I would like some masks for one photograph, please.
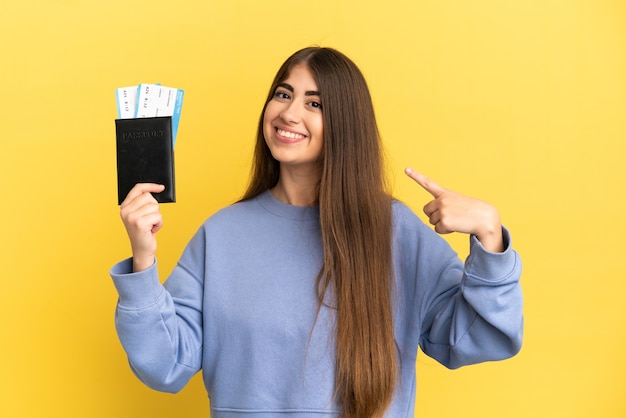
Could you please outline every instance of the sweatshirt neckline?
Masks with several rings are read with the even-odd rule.
[[[267,190],[258,196],[257,197],[257,201],[268,211],[278,216],[289,219],[296,220],[319,220],[319,206],[312,206],[306,207],[289,205],[280,201],[273,196],[269,190]]]

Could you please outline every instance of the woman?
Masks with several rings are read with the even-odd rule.
[[[520,350],[523,325],[519,259],[493,205],[448,191],[410,168],[405,173],[435,197],[423,208],[438,233],[460,232],[470,234],[470,254],[464,266],[445,241],[423,223],[404,204],[393,200],[385,188],[380,141],[368,88],[362,74],[352,61],[334,49],[313,47],[296,52],[278,70],[259,121],[251,182],[242,200],[212,215],[193,237],[166,283],[161,286],[155,260],[156,234],[163,224],[158,205],[151,194],[162,191],[163,185],[138,184],[121,204],[121,215],[131,241],[132,258],[115,265],[110,272],[120,295],[115,319],[119,337],[139,378],[154,389],[176,392],[201,368],[211,403],[212,418],[248,416],[319,417],[412,417],[415,399],[415,363],[418,347],[449,368],[512,356]]]

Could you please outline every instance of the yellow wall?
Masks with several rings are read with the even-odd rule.
[[[160,236],[159,256],[163,273],[169,272],[190,236],[208,215],[237,198],[245,185],[254,131],[264,94],[278,65],[294,50],[312,44],[336,47],[354,58],[370,81],[397,194],[418,211],[429,197],[401,174],[404,166],[413,165],[445,186],[492,201],[499,207],[524,261],[526,336],[522,352],[512,360],[449,371],[423,356],[418,361],[419,383],[416,413],[421,417],[626,417],[626,316],[624,259],[626,228],[626,4],[618,0],[435,1],[431,0],[286,2],[282,1],[135,1],[27,0],[3,2],[0,12],[0,188],[1,192],[0,289],[0,415],[4,417],[207,417],[207,401],[199,377],[177,396],[156,393],[143,386],[130,372],[114,331],[113,316],[116,294],[108,276],[109,266],[130,254],[116,204],[114,125],[114,88],[142,82],[157,82],[187,90],[176,150],[178,204],[163,206],[166,225]],[[447,237],[462,255],[466,252],[466,237]]]

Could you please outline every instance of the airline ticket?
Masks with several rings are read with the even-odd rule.
[[[118,114],[118,119],[140,118],[151,117],[168,116],[172,116],[172,135],[173,145],[175,145],[177,131],[178,129],[184,96],[184,90],[155,84],[142,83],[136,86],[124,87],[116,89],[116,95]]]

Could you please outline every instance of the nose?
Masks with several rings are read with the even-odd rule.
[[[298,100],[293,100],[287,104],[280,114],[281,119],[287,123],[291,124],[300,122],[302,117],[302,106],[298,104]]]

